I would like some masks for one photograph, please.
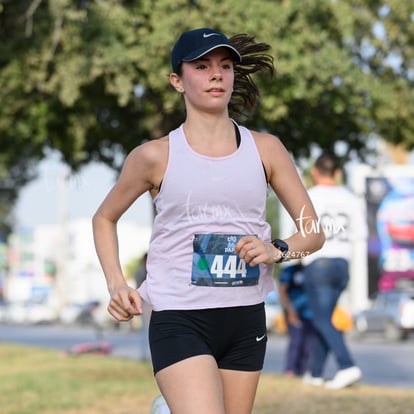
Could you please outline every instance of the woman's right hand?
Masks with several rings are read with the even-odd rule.
[[[111,292],[111,298],[109,304],[107,308],[109,313],[118,321],[128,321],[137,315],[142,315],[142,300],[138,292],[134,289],[127,285],[122,286],[122,287],[115,289]]]

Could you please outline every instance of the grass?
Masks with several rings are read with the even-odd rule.
[[[149,414],[152,400],[158,393],[150,364],[130,360],[111,358],[88,354],[76,356],[67,356],[55,351],[22,346],[0,344],[0,412],[4,414]],[[299,379],[285,377],[275,374],[263,374],[257,394],[254,414],[318,414],[323,413],[336,414],[412,414],[414,405],[414,391],[377,387],[360,384],[345,390],[333,391],[303,385]]]

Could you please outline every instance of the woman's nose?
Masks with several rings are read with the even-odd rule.
[[[212,80],[221,80],[222,78],[222,70],[220,66],[216,66],[212,68],[212,70],[210,78]]]

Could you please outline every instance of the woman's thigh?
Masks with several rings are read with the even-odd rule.
[[[161,370],[156,375],[156,381],[172,413],[183,414],[251,414],[261,371],[250,372],[218,369],[215,359],[208,355],[201,355],[186,359]]]
[[[261,371],[247,371],[225,370],[220,370],[222,380],[224,397],[225,411],[226,414],[249,414],[252,412]]]
[[[225,411],[222,380],[216,362],[212,356],[208,355],[198,355],[178,362],[163,369],[158,372],[155,377],[160,390],[167,402],[170,409],[173,414],[229,414]]]

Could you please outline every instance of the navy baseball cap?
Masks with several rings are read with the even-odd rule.
[[[240,53],[230,43],[228,39],[224,34],[209,28],[202,28],[184,32],[183,32],[175,44],[172,51],[171,58],[172,71],[176,73],[179,69],[180,64],[184,61],[192,61],[197,59],[209,52],[220,47],[227,47],[232,53],[234,61],[241,62],[242,59]]]

